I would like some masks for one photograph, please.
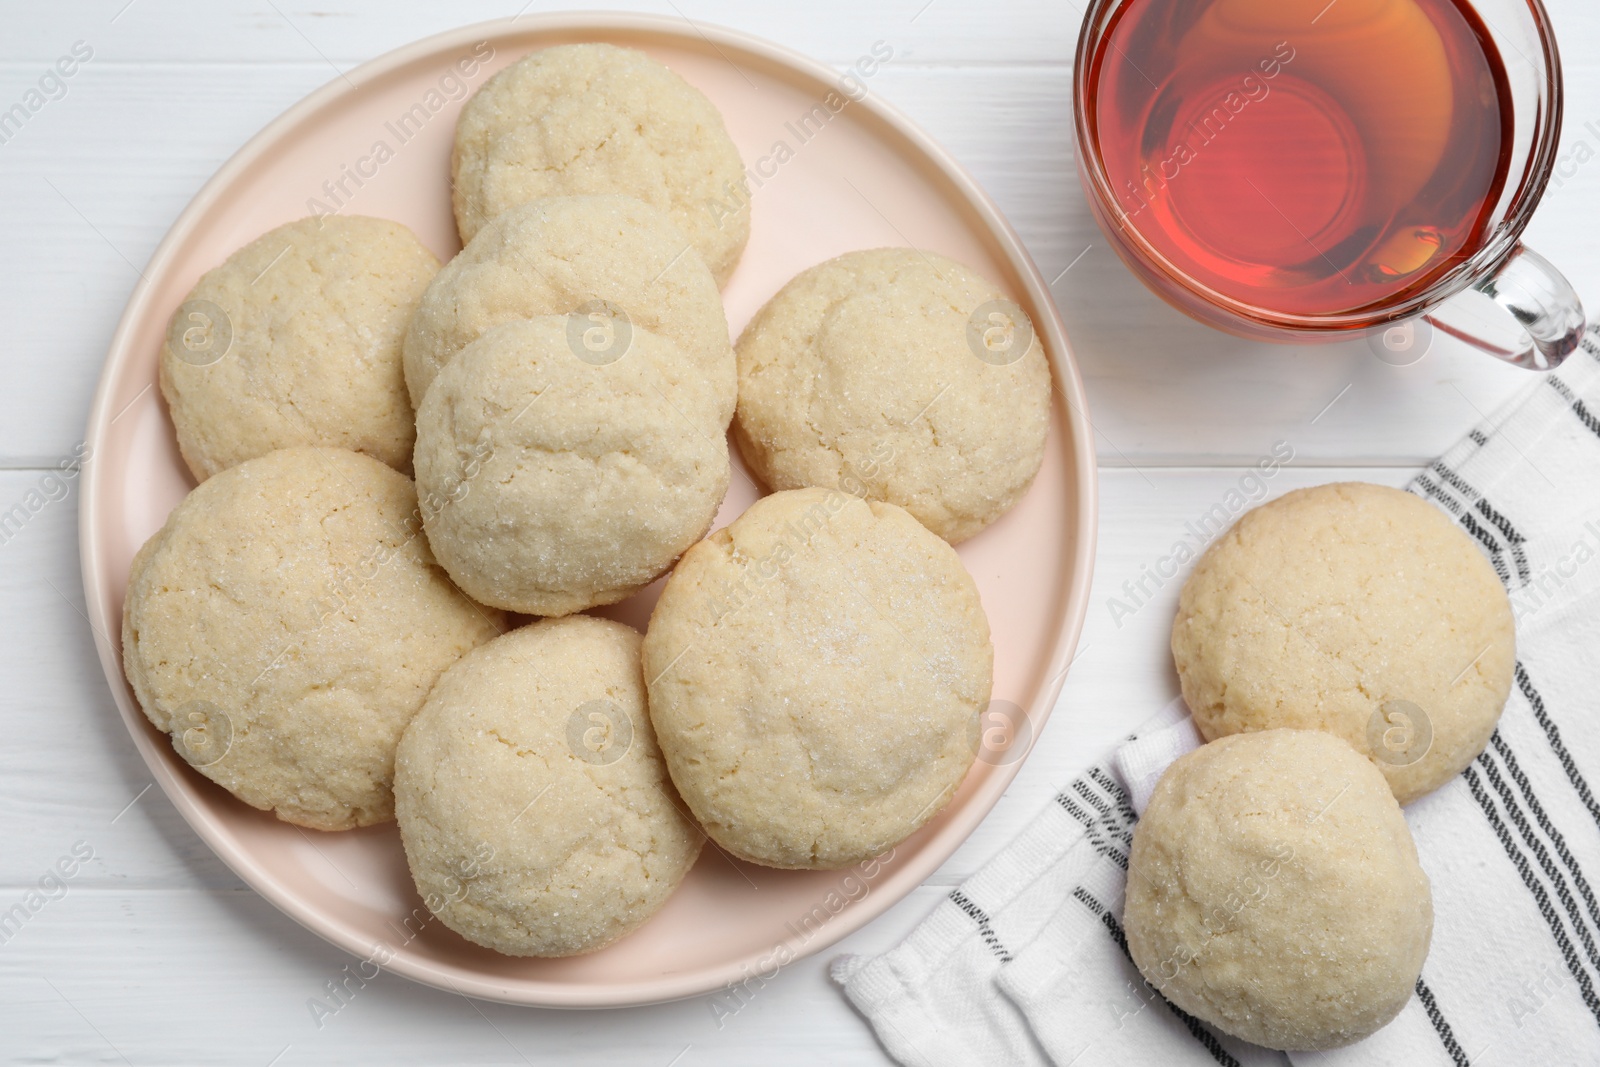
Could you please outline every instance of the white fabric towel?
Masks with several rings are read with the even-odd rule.
[[[1518,661],[1512,695],[1489,747],[1459,778],[1405,809],[1433,892],[1436,918],[1431,950],[1413,999],[1391,1024],[1364,1042],[1336,1051],[1289,1054],[1293,1067],[1473,1067],[1600,1064],[1600,799],[1600,548],[1600,347],[1588,339],[1561,370],[1540,379],[1416,478],[1410,488],[1450,513],[1487,553],[1510,593],[1517,621]],[[1068,785],[1020,836],[945,900],[900,945],[879,957],[839,957],[832,973],[893,1057],[909,1067],[1039,1067],[1208,1063],[1249,1066],[1284,1063],[1283,1055],[1236,1042],[1173,1007],[1143,981],[1128,959],[1120,923],[1131,829],[1166,765],[1201,742],[1179,700],[1155,716],[1103,763]]]

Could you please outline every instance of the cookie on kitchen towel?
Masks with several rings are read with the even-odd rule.
[[[1235,1036],[1273,1049],[1314,1050],[1349,1045],[1386,1025],[1410,1000],[1430,945],[1433,922],[1432,893],[1402,811],[1374,766],[1343,741],[1323,732],[1276,729],[1221,738],[1178,759],[1165,771],[1133,833],[1124,918],[1128,949],[1145,979],[1175,1005]]]
[[[1413,493],[1367,483],[1335,483],[1290,493],[1244,514],[1203,556],[1181,592],[1171,639],[1184,697],[1204,738],[1277,727],[1329,730],[1372,758],[1404,805],[1456,776],[1486,746],[1510,691],[1515,660],[1513,616],[1507,595],[1486,556],[1448,516]]]

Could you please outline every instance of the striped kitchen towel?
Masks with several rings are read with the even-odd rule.
[[[1434,894],[1435,924],[1431,951],[1411,1002],[1391,1024],[1365,1041],[1338,1051],[1289,1054],[1294,1067],[1600,1065],[1600,767],[1600,346],[1588,339],[1566,366],[1536,382],[1417,477],[1409,487],[1447,511],[1482,546],[1508,589],[1516,618],[1519,656],[1511,698],[1488,748],[1458,779],[1405,809]],[[909,1067],[1037,1067],[1206,1063],[1251,1066],[1284,1063],[1282,1054],[1238,1043],[1174,1007],[1144,982],[1129,960],[1120,922],[1132,827],[1166,765],[1201,742],[1180,700],[1159,714],[1104,762],[1073,782],[983,870],[949,895],[903,943],[879,957],[840,957],[832,973],[893,1057]]]

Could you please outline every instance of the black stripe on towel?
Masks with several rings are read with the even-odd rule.
[[[1600,435],[1600,421],[1562,380],[1552,375],[1545,379],[1568,403],[1575,416],[1593,433]]]
[[[1128,795],[1126,789],[1102,768],[1097,766],[1090,769],[1089,776],[1104,789],[1109,796],[1120,806],[1127,805]]]
[[[1589,410],[1582,400],[1574,400],[1570,409],[1591,432],[1600,435],[1600,421]]]
[[[1128,870],[1132,839],[1132,823],[1136,818],[1123,792],[1120,797],[1122,811],[1113,810],[1111,801],[1094,791],[1085,779],[1079,778],[1072,783],[1071,790],[1082,798],[1081,802],[1065,789],[1053,798],[1072,818],[1083,826],[1086,838],[1097,853],[1112,860],[1124,871]],[[1102,769],[1094,768],[1090,773],[1097,783],[1111,781]],[[1120,791],[1113,780],[1110,788]]]
[[[1421,495],[1433,498],[1443,505],[1451,514],[1458,517],[1463,513],[1463,509],[1454,497],[1444,491],[1442,487],[1434,482],[1425,471],[1417,476],[1416,482],[1424,491]]]
[[[1114,837],[1131,847],[1131,830],[1117,830],[1115,824],[1095,818],[1085,811],[1066,794],[1061,792],[1054,798],[1072,817],[1083,825],[1086,838],[1097,853],[1110,858],[1124,870],[1128,869],[1128,855],[1107,840],[1104,831],[1110,828]]]
[[[1437,460],[1430,466],[1443,481],[1459,491],[1466,501],[1475,501],[1480,495],[1479,491],[1458,474],[1445,465],[1442,460]]]
[[[1517,831],[1556,895],[1589,962],[1600,971],[1600,955],[1597,951],[1592,931],[1586,923],[1573,898],[1565,879],[1550,858],[1548,850],[1534,833],[1513,794],[1499,773],[1489,752],[1483,752],[1477,761],[1489,783],[1499,797],[1509,819]]]
[[[1129,806],[1125,813],[1111,812],[1109,802],[1092,792],[1080,778],[1073,783],[1073,790],[1084,797],[1085,801],[1081,803],[1065,790],[1055,795],[1053,800],[1085,827],[1098,823],[1112,830],[1118,837],[1130,838],[1132,823],[1138,820]],[[1093,806],[1094,811],[1086,810],[1085,803]]]
[[[1072,782],[1072,788],[1099,813],[1102,818],[1110,816],[1111,806],[1109,802],[1095,793],[1084,779],[1080,778]]]
[[[1106,823],[1118,831],[1118,836],[1131,842],[1132,827],[1138,822],[1138,816],[1131,806],[1131,801],[1127,790],[1102,767],[1096,766],[1088,771],[1086,776],[1101,788],[1100,796],[1108,800],[1115,810],[1106,812]]]
[[[1174,1005],[1151,986],[1152,995],[1158,998],[1189,1031],[1194,1038],[1208,1051],[1216,1062],[1224,1067],[1242,1067],[1239,1063],[1220,1043],[1214,1034],[1193,1016]],[[1132,962],[1124,931],[1107,908],[1080,886],[1074,890],[1073,896],[1091,910],[1100,920],[1125,957]]]
[[[1103,836],[1104,825],[1100,824],[1092,824],[1086,828],[1087,837],[1092,845],[1100,855],[1110,858],[1114,862],[1125,872],[1129,870],[1131,848],[1125,852]],[[1124,843],[1131,844],[1131,834],[1130,839]]]
[[[1508,589],[1512,589],[1511,574],[1504,561],[1504,555],[1498,543],[1492,535],[1475,521],[1470,513],[1462,513],[1458,519],[1459,524],[1489,549],[1491,562],[1502,585]]]
[[[1543,700],[1522,662],[1518,661],[1515,666],[1515,678],[1519,688],[1530,705],[1547,738],[1549,744],[1582,802],[1600,828],[1600,806],[1596,802],[1587,783],[1561,738],[1558,728],[1550,718]]]
[[[1491,744],[1503,761],[1508,775],[1517,786],[1524,799],[1526,807],[1551,843],[1557,855],[1570,873],[1573,884],[1582,898],[1592,923],[1591,930],[1600,934],[1600,906],[1581,867],[1567,845],[1564,836],[1549,817],[1510,746],[1497,730],[1491,737]]]
[[[1115,780],[1102,768],[1097,766],[1090,770],[1089,776],[1102,786],[1111,797],[1118,810],[1115,816],[1131,833],[1131,827],[1138,822],[1138,815],[1132,807],[1130,794],[1120,783]]]
[[[1069,796],[1064,792],[1055,795],[1054,800],[1075,819],[1087,827],[1095,821],[1094,816],[1082,808]]]
[[[1469,438],[1481,447],[1487,444],[1489,439],[1480,429],[1474,428],[1469,434]]]
[[[1459,524],[1481,544],[1503,585],[1510,587],[1510,572],[1505,564],[1501,545],[1491,532],[1474,520],[1468,510],[1424,472],[1417,477],[1416,484],[1423,490],[1422,494],[1439,502],[1454,516]],[[1450,476],[1456,483],[1463,484],[1459,478],[1451,474]],[[1477,497],[1476,491],[1470,491],[1469,499]]]
[[[1476,509],[1501,532],[1511,552],[1516,566],[1519,582],[1518,588],[1525,587],[1531,580],[1531,570],[1523,546],[1526,539],[1519,533],[1505,516],[1490,505],[1485,497],[1480,496],[1475,503]]]
[[[1597,998],[1587,971],[1566,935],[1561,921],[1551,905],[1544,888],[1533,873],[1526,858],[1516,846],[1473,768],[1469,766],[1463,773],[1463,777],[1499,840],[1506,854],[1532,896],[1552,935],[1569,971],[1577,981],[1583,1000],[1600,1025],[1600,998]]]
[[[958,889],[950,891],[949,898],[955,904],[975,922],[983,940],[1002,963],[1009,963],[1012,959],[1011,955],[1000,942],[992,927],[990,919],[987,914]]]
[[[1419,1001],[1423,1006],[1440,1040],[1456,1067],[1470,1067],[1470,1062],[1453,1033],[1452,1029],[1439,1008],[1431,990],[1419,975],[1415,988]]]
[[[1433,484],[1425,473],[1417,479],[1428,494],[1443,503],[1463,527],[1485,546],[1502,581],[1508,588],[1512,588],[1511,576],[1503,561],[1503,553],[1508,549],[1516,565],[1518,582],[1515,588],[1522,588],[1531,580],[1531,569],[1522,546],[1526,540],[1501,513],[1491,506],[1479,490],[1441,461],[1437,461],[1429,468],[1441,481],[1457,491],[1462,497],[1461,505],[1440,486]],[[1493,532],[1479,523],[1464,505],[1468,502],[1503,538],[1503,545]]]

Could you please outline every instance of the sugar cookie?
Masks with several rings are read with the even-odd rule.
[[[193,490],[134,559],[123,614],[123,660],[126,674],[146,714],[193,766],[243,801],[302,827],[333,830],[380,823],[393,817],[392,777],[396,744],[439,674],[464,653],[496,635],[500,613],[472,604],[435,565],[422,532],[412,482],[373,458],[337,449],[278,450],[227,469]]]
[[[977,752],[980,711],[991,695],[992,657],[989,629],[975,584],[952,549],[896,505],[858,499],[838,490],[810,489],[775,493],[756,502],[735,522],[692,548],[674,570],[653,614],[643,650],[651,716],[675,783],[699,822],[718,845],[749,861],[784,868],[838,868],[862,861],[901,841],[939,811],[955,792]]]
[[[409,474],[414,427],[400,356],[406,328],[426,286],[440,269],[438,261],[405,226],[382,219],[335,215],[297,220],[257,238],[200,279],[174,317],[160,358],[160,385],[172,417],[182,455],[197,480],[279,448],[307,445],[360,451]]]
[[[637,631],[618,623],[582,615],[524,626],[479,648],[446,671],[403,736],[396,764],[396,808],[403,842],[417,889],[444,924],[477,944],[516,956],[565,956],[594,951],[630,932],[658,910],[692,867],[704,837],[680,811],[646,714]]]

